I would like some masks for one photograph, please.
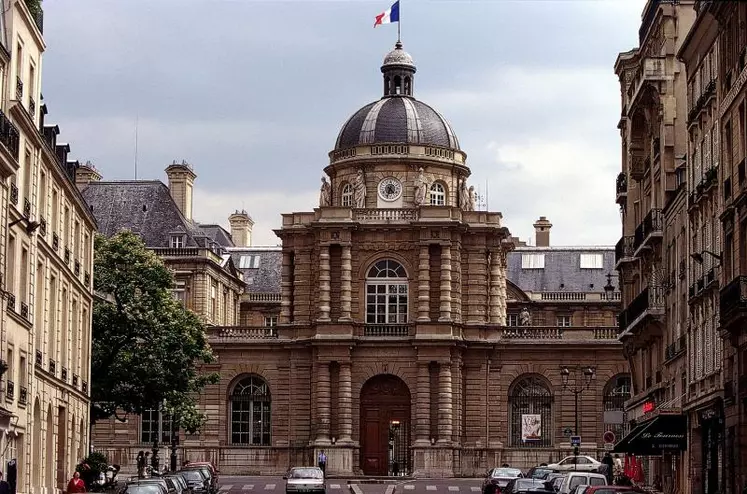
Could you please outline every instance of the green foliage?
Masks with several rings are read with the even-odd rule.
[[[26,0],[26,4],[33,18],[36,19],[40,15],[42,11],[41,0]]]
[[[76,471],[80,473],[81,478],[85,483],[89,491],[94,481],[99,478],[99,475],[103,472],[105,472],[109,464],[107,456],[101,452],[94,451],[89,454],[81,463],[76,466]]]
[[[218,375],[197,373],[199,363],[211,363],[214,357],[207,343],[204,325],[197,316],[172,297],[171,290],[175,284],[172,274],[160,258],[146,248],[140,237],[129,231],[123,231],[110,238],[98,235],[95,240],[94,273],[94,289],[109,299],[105,301],[96,300],[93,311],[92,400],[96,405],[92,418],[96,420],[116,415],[118,410],[128,413],[141,413],[145,410],[162,407],[165,400],[164,410],[171,414],[182,428],[195,433],[206,419],[197,409],[195,395],[207,384],[217,382]]]

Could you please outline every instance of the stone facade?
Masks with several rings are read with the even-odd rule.
[[[74,184],[77,162],[68,160],[69,145],[56,143],[59,127],[45,124],[46,106],[41,100],[41,70],[44,45],[40,18],[30,12],[25,1],[13,0],[2,13],[3,40],[10,40],[11,46],[0,46],[0,58],[6,78],[3,84],[0,147],[0,175],[2,179],[0,210],[0,251],[3,262],[3,303],[0,309],[0,357],[3,368],[0,419],[0,458],[6,479],[15,481],[15,490],[20,493],[53,493],[64,489],[75,467],[89,451],[89,399],[92,296],[93,240],[95,221]]]

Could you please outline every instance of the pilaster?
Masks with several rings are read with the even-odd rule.
[[[321,245],[319,255],[319,288],[318,303],[319,321],[330,321],[330,251],[328,245]]]
[[[418,369],[416,397],[416,404],[415,445],[420,446],[426,446],[430,444],[430,411],[431,402],[430,398],[431,394],[430,385],[430,362],[421,360],[418,364]]]
[[[499,258],[499,253],[491,252],[488,256],[490,277],[489,292],[489,324],[500,324],[501,316],[501,295],[500,291],[501,275],[501,270]]]
[[[441,276],[440,299],[440,314],[439,321],[450,321],[451,319],[452,304],[451,299],[451,272],[452,268],[451,263],[451,248],[447,245],[442,247],[441,258]]]
[[[352,283],[352,264],[351,245],[342,245],[341,260],[341,276],[340,299],[341,308],[340,315],[340,321],[347,321],[351,320]]]
[[[429,313],[430,295],[430,264],[429,245],[421,245],[420,249],[419,262],[418,289],[418,314],[417,321],[424,322],[430,321]]]
[[[326,445],[331,444],[330,437],[330,373],[329,362],[319,362],[317,367],[318,371],[317,380],[317,431],[315,445]]]
[[[339,410],[338,414],[339,424],[339,435],[338,444],[352,443],[352,382],[351,365],[348,361],[340,363],[339,380]]]
[[[439,435],[437,443],[440,445],[447,445],[451,444],[452,434],[453,429],[452,426],[453,400],[452,402],[452,374],[449,362],[442,362],[439,366],[439,410],[438,414],[439,426]]]

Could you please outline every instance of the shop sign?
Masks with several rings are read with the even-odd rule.
[[[642,410],[644,414],[649,413],[655,410],[656,409],[656,405],[654,401],[648,401],[643,403]]]

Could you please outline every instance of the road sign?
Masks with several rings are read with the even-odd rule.
[[[569,427],[565,427],[567,428],[564,428],[563,432],[566,437],[570,437],[572,434],[572,429]]]
[[[603,439],[605,443],[614,443],[616,439],[616,437],[613,431],[606,431],[603,435]]]
[[[581,443],[581,436],[571,436],[570,441],[571,446],[574,447],[580,447]]]
[[[612,451],[614,448],[614,444],[612,443],[605,443],[604,445],[604,449],[607,451]]]

